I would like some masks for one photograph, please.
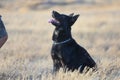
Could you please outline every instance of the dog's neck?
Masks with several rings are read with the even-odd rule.
[[[61,30],[56,28],[53,33],[52,40],[53,40],[53,44],[62,44],[67,43],[72,40],[71,29],[64,31],[66,32],[59,31]]]
[[[63,44],[67,43],[72,40],[72,36],[71,35],[67,36],[58,36],[54,34],[52,40],[53,40],[53,44]]]
[[[57,45],[60,44],[64,44],[72,40],[70,37],[69,39],[59,42],[53,41],[53,44]]]

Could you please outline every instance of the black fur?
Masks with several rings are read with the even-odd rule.
[[[55,27],[55,28],[52,39],[54,41],[52,47],[51,51],[51,55],[53,60],[53,68],[55,72],[59,70],[60,68],[64,68],[62,69],[67,70],[65,69],[73,71],[76,69],[79,69],[81,73],[82,73],[85,67],[87,67],[92,68],[96,66],[96,64],[94,60],[93,60],[85,49],[76,43],[76,41],[72,38],[71,31],[71,27],[75,22],[79,16],[80,15],[74,15],[73,13],[69,15],[61,14],[55,11],[53,11],[52,14],[53,19],[48,22],[52,23]]]

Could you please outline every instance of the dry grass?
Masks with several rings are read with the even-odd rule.
[[[38,9],[33,10],[32,11],[31,6],[36,6],[32,4],[37,4],[39,0],[35,0],[35,2],[28,1],[24,4],[20,4],[19,1],[15,3],[17,4],[10,3],[14,6],[10,7],[12,6],[6,2],[2,0],[3,2],[0,3],[6,3],[5,5],[0,8],[0,14],[2,15],[8,32],[9,38],[5,45],[1,48],[0,53],[0,80],[120,80],[120,14],[120,7],[117,2],[116,4],[115,2],[105,5],[77,5],[79,4],[74,5],[60,6],[53,6],[45,10],[44,10],[40,8],[42,6],[33,7]],[[52,60],[50,55],[50,51],[52,43],[51,37],[53,32],[54,28],[52,25],[47,23],[48,19],[51,18],[51,11],[53,10],[57,10],[60,12],[66,13],[68,14],[73,12],[78,13],[82,14],[81,15],[73,27],[72,32],[73,36],[79,44],[85,47],[96,62],[98,66],[98,70],[94,73],[90,71],[86,74],[79,74],[76,70],[75,72],[71,72],[63,73],[61,69],[57,75],[52,74]]]

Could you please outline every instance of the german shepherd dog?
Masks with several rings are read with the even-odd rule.
[[[79,70],[80,73],[82,73],[85,67],[94,68],[96,65],[95,61],[94,61],[85,49],[76,43],[76,42],[72,37],[71,32],[71,28],[72,26],[75,22],[79,16],[80,15],[74,15],[74,13],[73,13],[69,15],[61,14],[55,11],[53,11],[52,14],[53,19],[50,19],[49,22],[50,23],[55,26],[55,30],[54,30],[52,38],[53,42],[53,43],[51,51],[51,55],[53,60],[53,71],[55,72],[59,71],[60,67],[61,68],[66,71],[66,70],[70,71]]]

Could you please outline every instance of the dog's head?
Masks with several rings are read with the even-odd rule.
[[[80,15],[74,15],[73,13],[69,15],[61,14],[55,11],[53,11],[52,14],[53,19],[50,19],[49,22],[50,23],[54,25],[55,26],[55,30],[53,36],[53,40],[56,39],[59,41],[65,40],[66,39],[70,37],[71,36],[71,32],[69,31],[71,31],[71,27],[75,22],[79,16]]]
[[[71,27],[75,22],[79,16],[80,15],[74,15],[74,13],[73,13],[69,15],[61,14],[55,11],[53,11],[52,14],[53,19],[50,19],[49,22],[50,24],[51,22],[54,26],[59,27],[65,27],[66,26]]]

